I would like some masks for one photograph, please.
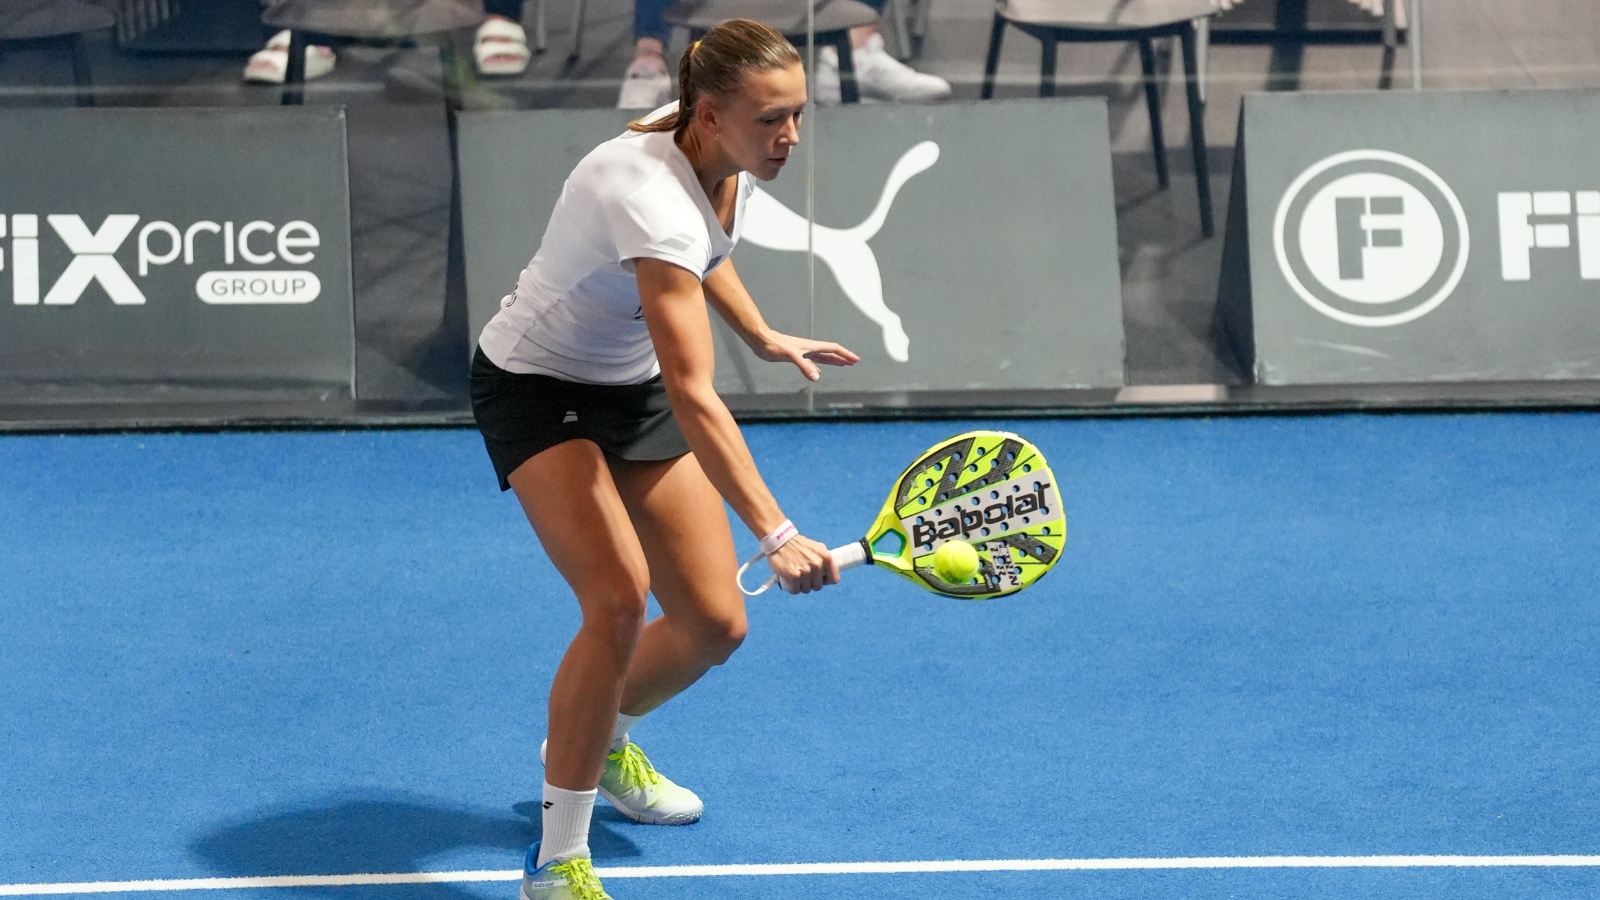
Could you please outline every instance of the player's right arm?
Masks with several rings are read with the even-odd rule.
[[[660,363],[662,379],[675,415],[707,478],[755,535],[763,537],[779,527],[786,518],[758,471],[732,415],[714,389],[714,346],[707,305],[699,278],[685,268],[661,260],[641,258],[634,261],[643,314]],[[826,546],[801,535],[790,540],[768,559],[771,568],[793,592],[807,592],[838,581],[838,571]]]

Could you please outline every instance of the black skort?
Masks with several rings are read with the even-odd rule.
[[[548,448],[572,439],[588,439],[608,454],[627,460],[652,461],[676,458],[691,450],[674,416],[660,376],[638,385],[595,385],[576,383],[544,375],[511,373],[492,363],[479,349],[475,352],[471,367],[470,388],[474,416],[503,491],[509,489],[508,476],[530,458]]]

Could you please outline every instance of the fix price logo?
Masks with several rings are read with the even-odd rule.
[[[1573,220],[1576,220],[1578,269],[1580,279],[1587,281],[1600,280],[1600,190],[1575,191],[1503,192],[1498,195],[1499,230],[1503,281],[1530,281],[1533,276],[1533,249],[1570,249],[1573,245]]]
[[[1346,324],[1369,327],[1394,326],[1418,319],[1441,305],[1458,286],[1466,267],[1470,244],[1468,223],[1460,202],[1448,185],[1430,169],[1410,157],[1382,150],[1357,150],[1332,155],[1307,169],[1288,187],[1278,207],[1273,227],[1274,251],[1281,270],[1294,292],[1317,311]]]
[[[319,230],[308,221],[294,220],[280,226],[259,219],[241,224],[200,220],[182,228],[164,220],[151,220],[139,228],[139,214],[108,214],[94,230],[77,214],[50,214],[42,217],[53,235],[71,255],[70,261],[44,291],[40,260],[41,216],[34,214],[0,215],[0,247],[0,275],[8,268],[13,306],[62,306],[75,304],[92,283],[98,283],[115,305],[144,305],[147,298],[139,283],[163,267],[173,264],[205,270],[195,278],[195,295],[206,304],[306,304],[320,296],[321,280],[308,269],[275,267],[284,264],[297,267],[310,265],[321,242]],[[117,256],[136,229],[136,282]],[[239,265],[274,268],[230,268]]]

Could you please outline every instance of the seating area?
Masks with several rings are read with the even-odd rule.
[[[903,116],[923,105],[1092,97],[1106,101],[1129,340],[1130,377],[1202,384],[1227,377],[1209,342],[1221,253],[1219,206],[1228,196],[1241,97],[1257,91],[1558,87],[1600,85],[1600,4],[1531,0],[1509,18],[1481,6],[1414,0],[817,0],[813,7],[788,0],[298,0],[0,0],[0,106],[201,107],[342,106],[349,118],[358,325],[363,347],[385,358],[393,374],[374,390],[408,396],[435,393],[458,362],[446,349],[466,326],[443,299],[457,266],[456,113],[463,111],[626,108],[617,123],[674,98],[678,57],[690,41],[716,22],[738,15],[769,21],[803,49],[815,31],[814,95],[820,106],[858,107],[863,115]],[[815,184],[823,193],[850,159],[838,154],[815,160]]]

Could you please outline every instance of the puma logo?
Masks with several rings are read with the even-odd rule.
[[[940,155],[939,146],[926,140],[909,149],[893,167],[875,208],[865,220],[850,229],[837,229],[818,224],[813,227],[811,244],[817,256],[823,260],[850,301],[882,330],[885,349],[894,360],[905,363],[909,358],[909,341],[899,316],[884,303],[881,273],[874,253],[868,244],[884,224],[892,202],[905,181],[935,165]],[[807,250],[807,221],[757,186],[747,203],[743,237],[758,246],[777,251],[803,252]]]

